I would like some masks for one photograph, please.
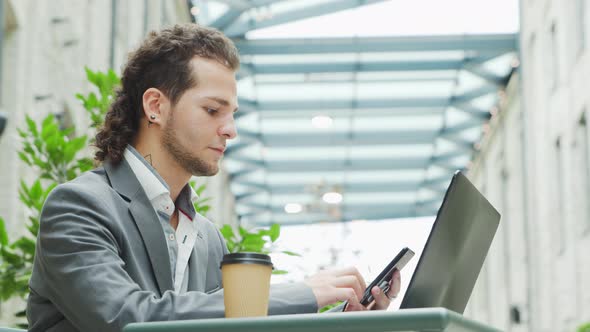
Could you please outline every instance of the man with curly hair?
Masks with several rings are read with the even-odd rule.
[[[30,331],[119,331],[130,322],[161,321],[224,317],[220,262],[227,249],[222,236],[213,224],[194,210],[192,203],[196,195],[188,184],[191,176],[210,176],[216,174],[228,140],[237,137],[234,115],[238,108],[235,73],[239,66],[239,54],[232,42],[219,31],[187,23],[151,33],[135,52],[131,53],[122,75],[122,85],[96,137],[96,158],[102,166],[56,188],[47,199],[42,214],[27,309]],[[317,312],[318,308],[342,300],[349,300],[348,310],[367,310],[359,302],[366,285],[356,268],[323,271],[299,283],[272,285],[268,314],[289,314]],[[399,290],[399,273],[389,294],[384,294],[376,286],[374,309],[386,309]]]

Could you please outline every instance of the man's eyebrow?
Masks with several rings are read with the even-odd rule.
[[[228,101],[222,98],[214,97],[206,97],[204,98],[212,100],[222,105],[223,106],[227,107],[231,104]],[[236,112],[238,111],[238,107],[237,106],[234,110],[234,112]]]

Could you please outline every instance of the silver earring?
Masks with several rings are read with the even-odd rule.
[[[154,115],[150,115],[150,119],[153,120],[157,119],[156,118],[156,116]]]

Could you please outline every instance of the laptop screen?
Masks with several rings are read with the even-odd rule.
[[[425,246],[399,309],[412,308],[435,307],[443,307],[458,313],[463,313],[499,224],[500,214],[461,172],[456,172],[448,188]]]

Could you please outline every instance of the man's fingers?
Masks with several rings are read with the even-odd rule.
[[[348,275],[346,276],[342,276],[335,278],[333,284],[335,287],[344,288],[352,288],[356,294],[357,298],[362,298],[364,291],[364,287],[363,289],[360,282],[356,277]]]
[[[395,270],[392,278],[390,282],[390,289],[388,293],[388,297],[392,298],[397,297],[400,291],[401,287],[401,275],[399,270]]]
[[[383,310],[388,308],[391,302],[390,300],[382,290],[377,286],[376,286],[372,288],[371,292],[375,300],[375,304],[374,309],[379,310]]]
[[[363,278],[358,270],[354,267],[349,267],[345,268],[332,270],[330,271],[332,275],[337,277],[346,276],[354,276],[359,280],[361,288],[365,289],[366,288],[366,284]]]
[[[359,311],[368,310],[362,304],[361,305],[357,296],[353,293],[352,297],[348,299],[348,303],[346,308],[345,311]]]

